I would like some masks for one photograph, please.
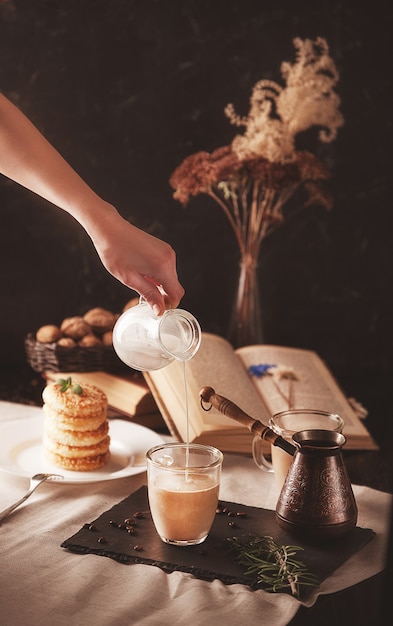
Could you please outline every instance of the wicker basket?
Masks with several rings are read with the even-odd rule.
[[[28,363],[34,371],[38,372],[49,371],[72,372],[107,371],[107,372],[126,371],[131,370],[119,359],[112,346],[74,347],[71,348],[67,347],[59,346],[55,343],[46,344],[37,342],[33,334],[29,334],[25,339],[25,349]]]

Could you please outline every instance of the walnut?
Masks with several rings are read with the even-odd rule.
[[[70,337],[62,337],[57,341],[57,345],[62,347],[71,348],[76,347],[77,345],[77,343]]]
[[[36,340],[41,343],[49,343],[56,342],[61,336],[61,332],[58,326],[50,324],[41,327],[37,330],[36,335]]]
[[[78,343],[79,346],[83,347],[87,347],[102,346],[102,341],[95,335],[91,333],[85,335]]]
[[[85,320],[80,316],[73,316],[75,317],[65,318],[60,327],[60,329],[64,336],[72,338],[77,341],[86,335],[91,333],[91,329]]]
[[[106,346],[110,346],[113,344],[112,335],[112,331],[108,331],[102,335],[102,343]]]
[[[112,330],[116,320],[115,315],[110,311],[100,307],[89,309],[83,317],[84,321],[89,324],[89,325],[94,332],[101,335],[107,331]]]
[[[138,305],[139,303],[139,297],[135,297],[128,301],[123,308],[123,312],[124,312],[130,308],[131,308]]]

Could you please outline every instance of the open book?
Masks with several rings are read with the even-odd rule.
[[[203,332],[201,346],[195,357],[185,363],[174,361],[163,369],[143,373],[170,432],[179,440],[187,441],[187,405],[189,419],[188,424],[189,441],[213,445],[225,452],[251,453],[252,435],[246,427],[223,415],[213,408],[207,412],[201,407],[199,393],[203,386],[213,387],[216,393],[231,400],[252,417],[268,425],[270,417],[275,413],[292,408],[318,409],[340,414],[345,423],[343,434],[348,438],[344,449],[374,449],[378,447],[322,359],[313,351],[288,347],[261,344],[234,349],[228,341],[217,335]],[[260,376],[252,375],[249,370],[263,371],[265,365],[271,366],[267,374]],[[289,372],[295,380],[273,374]],[[185,380],[187,387],[187,404],[186,403]],[[266,451],[270,445],[266,443]]]

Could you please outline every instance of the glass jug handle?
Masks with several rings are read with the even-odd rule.
[[[271,462],[266,458],[263,452],[263,447],[262,445],[263,441],[259,435],[255,435],[253,439],[252,446],[252,452],[254,461],[257,466],[262,470],[268,472],[273,472],[273,466]]]

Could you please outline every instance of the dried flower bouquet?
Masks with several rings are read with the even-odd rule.
[[[169,181],[174,191],[174,198],[187,205],[191,197],[202,193],[212,197],[224,211],[234,232],[240,253],[240,279],[229,337],[236,346],[262,341],[257,277],[256,272],[261,243],[284,219],[283,208],[295,191],[303,186],[307,193],[307,199],[303,206],[318,204],[330,209],[332,202],[321,183],[331,175],[328,169],[312,152],[296,149],[296,137],[302,132],[314,127],[319,130],[318,137],[321,142],[331,142],[344,122],[340,109],[340,99],[334,90],[339,78],[326,41],[320,37],[314,40],[295,38],[293,42],[296,52],[295,63],[282,62],[281,74],[286,84],[285,88],[270,80],[261,80],[255,84],[250,101],[250,109],[247,118],[237,115],[231,103],[224,110],[232,125],[245,128],[244,134],[237,134],[231,144],[210,152],[198,152],[186,158],[172,174]]]

